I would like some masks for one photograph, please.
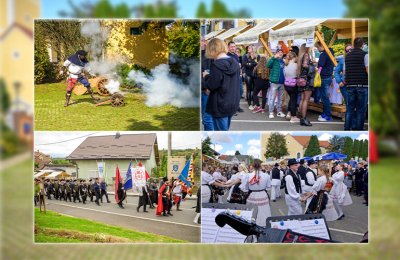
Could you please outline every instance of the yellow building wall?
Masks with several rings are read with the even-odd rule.
[[[15,17],[14,17],[16,21],[17,22],[23,26],[31,30],[33,30],[34,26],[34,22],[33,24],[34,19],[39,17],[40,15],[40,4],[39,0],[16,0],[14,1],[15,9]]]
[[[289,155],[287,156],[285,156],[285,158],[302,158],[304,154],[305,151],[302,145],[297,142],[291,135],[286,135],[286,142],[288,149]],[[297,154],[300,153],[300,156],[298,157]]]
[[[33,64],[33,40],[30,38],[18,28],[13,28],[11,32],[9,32],[5,40],[0,42],[0,47],[2,51],[1,57],[0,76],[5,80],[7,89],[10,95],[11,100],[15,100],[15,95],[14,82],[21,82],[20,93],[20,99],[29,104],[33,104],[34,67]]]
[[[7,0],[3,0],[1,1],[0,2],[0,8],[1,12],[0,19],[0,33],[1,33],[6,29],[8,20],[7,10],[7,6],[8,2]]]
[[[106,25],[111,27],[109,38],[107,42],[108,46],[106,52],[108,57],[111,58],[126,57],[129,64],[136,64],[151,69],[161,64],[168,64],[168,57],[169,53],[168,42],[164,25],[158,26],[154,23],[150,23],[141,35],[130,35],[130,27],[139,27],[143,23],[139,21],[110,21],[105,23]]]

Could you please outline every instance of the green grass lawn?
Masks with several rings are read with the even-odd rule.
[[[137,231],[92,221],[80,218],[65,216],[52,211],[47,211],[46,214],[40,212],[38,208],[35,208],[34,217],[35,215],[35,242],[131,242],[141,243],[154,242],[159,242],[163,243],[170,242],[183,242],[185,241],[174,239],[169,237],[143,232],[139,232]]]
[[[35,130],[109,130],[199,130],[199,108],[178,108],[170,105],[166,105],[159,107],[148,107],[145,103],[145,96],[137,91],[131,91],[125,95],[125,106],[115,108],[108,104],[103,105],[96,107],[91,98],[88,94],[80,96],[72,94],[71,101],[71,105],[66,108],[64,107],[66,86],[65,82],[59,83],[35,85]],[[102,99],[106,98],[99,96]]]

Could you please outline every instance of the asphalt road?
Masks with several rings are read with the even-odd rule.
[[[275,112],[275,118],[271,119],[268,118],[269,114],[267,110],[265,114],[259,113],[253,113],[248,107],[247,102],[243,99],[241,99],[240,106],[244,111],[232,117],[230,131],[240,131],[244,130],[251,131],[344,131],[344,122],[341,118],[333,117],[333,120],[330,122],[323,122],[317,121],[320,113],[309,110],[307,113],[307,118],[311,121],[312,125],[311,127],[302,126],[298,123],[294,124],[290,123],[288,119],[284,118],[277,117]],[[287,105],[283,107],[285,115],[287,112]],[[368,129],[367,122],[365,125],[365,129]]]
[[[98,207],[93,201],[86,204],[80,203],[68,202],[56,200],[47,200],[47,209],[66,215],[76,217],[82,218],[103,223],[122,227],[138,231],[147,232],[155,234],[162,235],[191,242],[200,242],[200,225],[192,221],[196,215],[195,211],[196,199],[188,199],[182,202],[180,208],[182,211],[177,212],[174,206],[171,212],[173,216],[163,217],[165,216],[156,216],[155,209],[151,209],[147,206],[148,213],[143,212],[143,206],[138,214],[136,210],[138,201],[138,197],[134,196],[128,196],[126,205],[124,202],[125,209],[119,208],[115,201],[114,195],[108,195],[112,203],[103,203]]]
[[[348,206],[342,207],[345,217],[340,220],[326,222],[329,228],[332,239],[336,241],[348,243],[357,243],[361,241],[364,234],[368,229],[368,206],[362,205],[363,197],[358,197],[351,194],[351,197],[354,203]],[[288,207],[286,205],[284,197],[284,190],[281,191],[282,198],[270,203],[272,216],[282,216],[287,215],[288,211]],[[305,212],[305,204],[302,204],[303,209]]]

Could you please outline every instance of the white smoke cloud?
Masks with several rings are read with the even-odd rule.
[[[151,76],[146,75],[140,71],[131,71],[128,76],[129,79],[133,80],[137,83],[142,85],[142,89],[146,96],[146,105],[151,106],[160,106],[168,104],[177,107],[199,107],[199,97],[198,93],[200,84],[199,67],[199,60],[191,60],[184,64],[180,64],[182,70],[189,69],[190,73],[189,77],[188,84],[184,84],[183,81],[176,76],[170,73],[170,66],[167,64],[161,64],[151,70]]]
[[[107,84],[104,87],[112,94],[113,94],[119,91],[120,83],[119,81],[111,79],[112,80],[109,80]]]
[[[120,84],[116,71],[117,65],[124,59],[121,57],[117,57],[112,60],[106,59],[104,53],[105,46],[107,39],[109,35],[109,29],[101,26],[100,21],[96,20],[87,20],[82,22],[81,27],[81,35],[89,39],[89,43],[85,46],[85,50],[89,52],[91,58],[88,65],[90,68],[91,72],[98,75],[107,77],[109,80],[108,84],[105,87],[112,93],[119,92],[119,88]]]

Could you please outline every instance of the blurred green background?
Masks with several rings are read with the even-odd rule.
[[[275,1],[265,1],[261,4],[256,2],[211,0],[202,2],[192,1],[191,13],[182,13],[180,7],[182,1],[112,1],[103,0],[87,2],[79,1],[63,1],[66,7],[56,9],[57,17],[177,17],[201,17],[246,17],[255,16],[262,18],[259,14],[261,7],[265,10],[264,18],[279,17],[366,17],[370,19],[370,35],[369,39],[370,59],[370,108],[369,115],[371,127],[377,134],[380,159],[378,163],[370,166],[370,226],[369,235],[370,241],[368,245],[242,245],[202,245],[198,244],[184,245],[33,245],[32,161],[30,148],[32,143],[25,143],[11,130],[4,123],[7,113],[13,102],[3,78],[7,78],[3,70],[5,65],[2,61],[0,86],[1,110],[1,178],[0,182],[1,214],[1,259],[53,259],[73,257],[86,258],[134,258],[145,259],[164,258],[168,259],[177,257],[186,259],[215,258],[227,259],[242,257],[246,259],[277,258],[332,258],[347,257],[357,259],[366,258],[397,259],[400,255],[398,248],[400,228],[398,217],[398,207],[400,175],[398,175],[396,168],[400,152],[400,115],[397,111],[400,94],[400,53],[397,49],[399,41],[400,15],[400,1],[389,0],[351,0],[326,2],[312,1],[305,3],[297,1],[289,1],[279,4]],[[28,2],[46,5],[51,1],[45,0],[41,1],[14,1],[19,3]],[[340,10],[340,14],[335,16],[327,10]],[[2,20],[3,14],[6,1],[2,1]],[[25,48],[32,48],[33,42]],[[22,19],[38,18],[39,17],[26,17]],[[305,7],[309,12],[302,12]],[[0,37],[0,44],[5,38]],[[285,9],[288,4],[291,8]]]

